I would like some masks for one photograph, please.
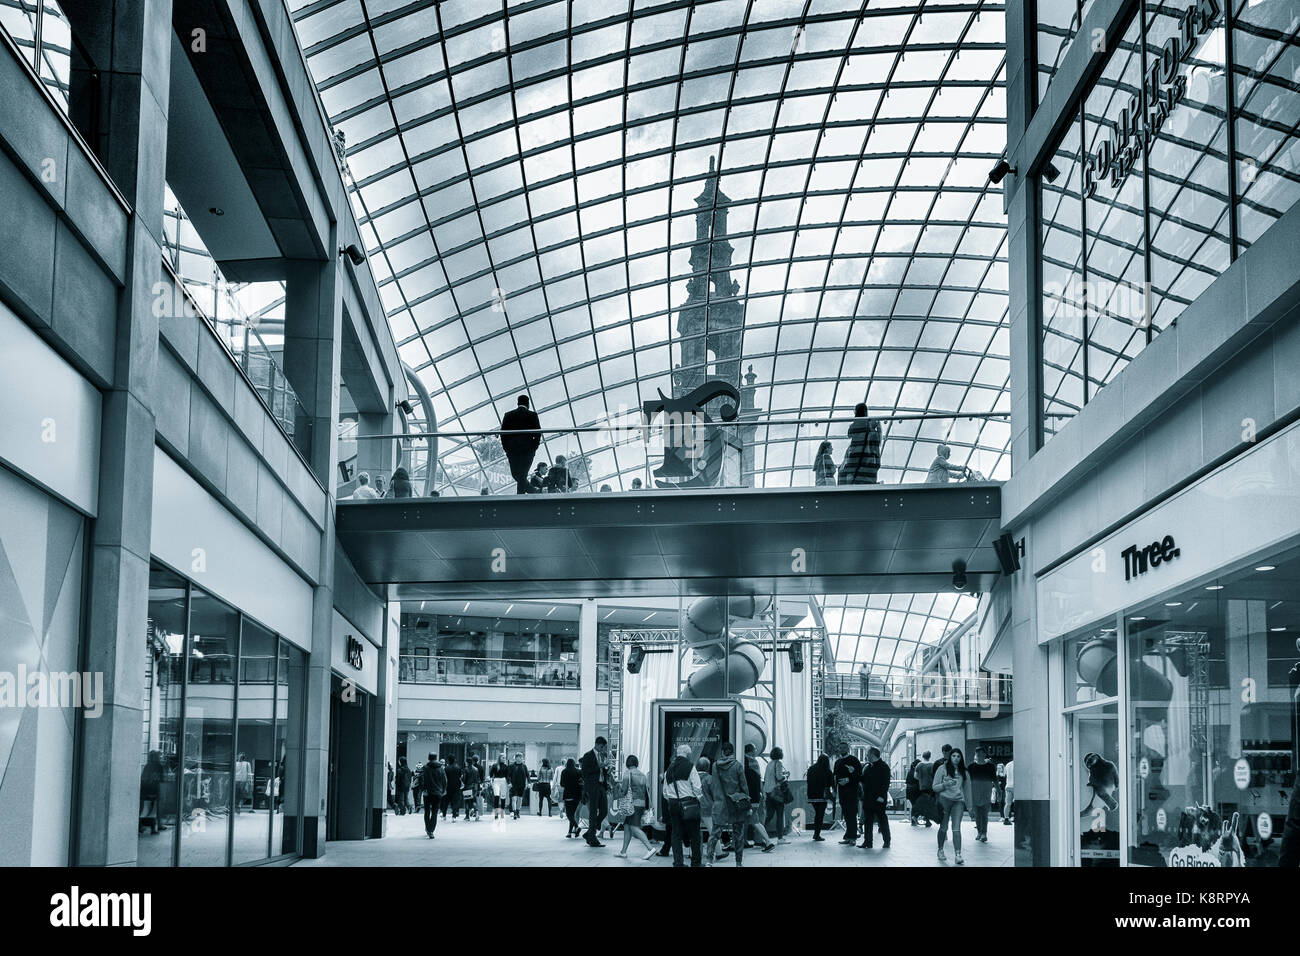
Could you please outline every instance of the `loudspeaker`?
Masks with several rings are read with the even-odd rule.
[[[796,641],[789,646],[788,651],[790,660],[791,672],[796,673],[802,672],[804,664],[802,645],[801,642]]]
[[[1009,576],[1021,568],[1019,552],[1013,537],[1010,533],[1004,533],[993,544],[1003,575]]]

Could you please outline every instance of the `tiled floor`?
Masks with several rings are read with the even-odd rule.
[[[603,866],[650,867],[671,865],[671,858],[639,859],[634,841],[627,860],[613,856],[621,846],[622,832],[603,849],[589,848],[581,840],[565,839],[565,825],[561,817],[524,816],[519,820],[494,821],[486,816],[481,822],[439,821],[435,841],[425,838],[422,815],[387,816],[387,836],[380,840],[329,843],[324,858],[299,862],[297,866]],[[748,849],[744,855],[745,867],[818,866],[938,866],[936,829],[910,828],[906,817],[891,817],[892,846],[882,851],[877,833],[875,849],[866,850],[840,845],[843,830],[826,833],[824,843],[813,843],[810,831],[790,836],[790,842],[767,854]],[[974,842],[974,825],[967,819],[962,826],[965,867],[1013,866],[1013,828],[992,820],[987,844]],[[950,837],[946,851],[949,868],[954,866]],[[735,866],[730,855],[719,862],[718,866]]]

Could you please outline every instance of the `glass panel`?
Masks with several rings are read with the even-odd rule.
[[[1066,678],[1066,700],[1066,707],[1116,696],[1118,692],[1117,647],[1115,628],[1109,625],[1097,625],[1081,635],[1067,642],[1065,646]]]
[[[301,835],[304,732],[306,689],[306,656],[302,651],[282,640],[280,644],[276,699],[276,724],[275,763],[264,795],[272,804],[272,855],[300,853]]]
[[[1161,331],[1230,264],[1227,153],[1227,107],[1223,15],[1204,21],[1181,0],[1147,6],[1146,114],[1151,283],[1151,316],[1154,329]]]
[[[7,0],[0,4],[0,26],[13,40],[28,63],[34,66],[36,61],[36,40],[37,22],[40,0]]]
[[[1128,618],[1130,718],[1134,742],[1129,773],[1139,782],[1131,814],[1130,862],[1145,865],[1277,866],[1282,831],[1298,767],[1297,726],[1300,721],[1300,650],[1295,639],[1300,632],[1300,557],[1269,561],[1145,607]]]
[[[1237,211],[1239,242],[1244,250],[1300,198],[1300,97],[1295,92],[1300,69],[1300,6],[1290,0],[1239,0],[1234,4],[1233,57],[1236,150],[1235,169],[1239,202]]]
[[[1086,98],[1084,116],[1084,144],[1089,159],[1084,170],[1087,282],[1088,295],[1087,336],[1088,398],[1113,378],[1146,344],[1147,305],[1145,290],[1143,186],[1143,156],[1141,130],[1142,61],[1138,22],[1136,17],[1110,58],[1093,91]]]
[[[172,866],[174,859],[174,843],[177,830],[178,758],[186,625],[186,582],[170,572],[155,567],[150,574],[148,625],[145,646],[145,670],[141,770],[140,823],[137,847],[137,865],[142,866]]]
[[[1068,129],[1040,180],[1040,273],[1042,293],[1042,408],[1044,440],[1056,433],[1084,404],[1084,356],[1083,333],[1085,296],[1083,282],[1080,130],[1077,121]]]
[[[1079,859],[1080,867],[1118,867],[1120,863],[1120,818],[1123,789],[1119,774],[1119,726],[1117,705],[1111,704],[1081,712],[1072,716],[1073,753],[1072,764],[1079,788],[1076,797]]]
[[[192,591],[186,677],[181,808],[182,826],[180,860],[182,866],[219,866],[228,863],[227,844],[233,785],[233,740],[234,666],[239,637],[239,615],[235,610],[195,587]]]
[[[1077,0],[1037,0],[1034,7],[1037,24],[1036,40],[1037,60],[1037,102],[1042,102],[1051,79],[1058,69],[1072,38],[1077,33],[1080,23],[1080,13]]]
[[[44,0],[44,11],[41,23],[41,47],[39,61],[39,71],[42,81],[54,98],[67,111],[70,100],[71,67],[72,61],[72,35],[68,21],[63,12],[53,0]]]
[[[271,801],[266,795],[267,782],[272,778],[275,761],[274,714],[276,651],[277,642],[274,634],[244,617],[240,649],[236,747],[234,770],[234,837],[232,862],[236,864],[250,862],[264,858],[268,855],[270,832]]]

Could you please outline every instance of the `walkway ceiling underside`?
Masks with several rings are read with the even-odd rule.
[[[440,430],[491,430],[518,392],[529,392],[546,428],[606,423],[664,393],[705,378],[754,376],[753,404],[762,417],[824,419],[865,399],[877,414],[1008,412],[1006,233],[1001,194],[986,178],[1005,147],[1005,53],[1002,3],[722,0],[707,3],[574,0],[494,3],[483,0],[288,0],[328,118],[343,137],[352,201],[401,356],[431,391]],[[955,462],[1003,479],[1009,468],[1009,424],[1004,418],[892,423],[887,432],[881,481],[916,481],[945,440]],[[760,425],[754,433],[753,482],[761,488],[809,484],[816,446],[829,437],[842,457],[844,425]],[[566,455],[585,490],[647,478],[647,447],[604,432],[548,436],[537,459]],[[443,438],[435,486],[444,497],[506,490],[513,484],[491,441]],[[865,624],[854,659],[873,660]]]

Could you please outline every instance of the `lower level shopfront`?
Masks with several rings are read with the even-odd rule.
[[[1300,756],[1300,428],[1296,424],[1255,445],[1038,578],[1036,582],[1039,644],[1047,659],[1051,727],[1049,790],[1061,798],[1052,802],[1052,863],[1083,866],[1275,866]]]

